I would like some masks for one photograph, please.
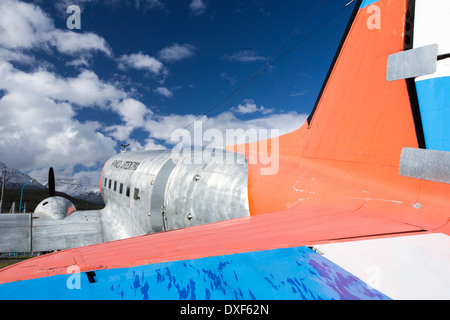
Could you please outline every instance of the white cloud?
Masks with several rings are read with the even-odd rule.
[[[132,151],[153,150],[166,150],[167,148],[162,145],[157,143],[154,139],[148,138],[149,139],[144,139],[143,144],[140,142],[133,139],[127,139],[123,141],[127,141],[126,142],[131,145],[126,149]]]
[[[59,73],[54,65],[33,55],[42,51],[53,56],[58,53],[73,57],[65,64],[77,67],[89,67],[92,53],[101,52],[111,57],[112,51],[105,40],[94,33],[69,31],[56,29],[52,20],[37,5],[11,0],[1,0],[0,5],[0,13],[7,15],[0,20],[0,151],[0,160],[11,166],[24,171],[44,172],[51,166],[65,177],[70,177],[74,172],[74,168],[80,165],[95,171],[111,156],[116,153],[117,141],[128,140],[134,130],[145,126],[152,113],[144,104],[133,98],[117,84],[101,80],[95,72],[85,69],[73,76],[64,76]],[[156,59],[142,54],[122,56],[127,67],[145,69],[156,74],[165,72],[163,64]],[[120,117],[116,124],[106,128],[99,121],[79,121],[79,112],[91,110],[110,116],[113,112]],[[149,137],[144,146],[158,148],[157,144]],[[18,66],[26,65],[23,71]]]
[[[132,68],[140,70],[145,70],[149,71],[154,74],[157,75],[164,70],[164,66],[162,62],[161,62],[155,58],[145,54],[139,53],[135,53],[137,54],[123,55],[119,58],[119,67],[126,69],[127,68]]]
[[[82,164],[87,167],[94,166],[114,154],[115,142],[110,138],[105,136],[98,131],[100,125],[95,122],[81,123],[74,119],[74,111],[68,104],[45,101],[37,101],[38,95],[31,95],[26,99],[18,99],[16,95],[8,94],[0,100],[0,107],[4,113],[8,113],[7,121],[0,120],[0,133],[2,137],[0,148],[7,151],[2,154],[2,160],[6,163],[20,169],[33,169],[51,166],[65,168],[70,173],[75,165]]]
[[[244,63],[248,62],[261,61],[265,61],[266,59],[265,57],[257,55],[257,53],[253,51],[249,50],[242,50],[237,52],[236,52],[231,55],[224,55],[223,58],[224,59],[232,61],[240,62],[244,62]]]
[[[33,65],[36,63],[35,59],[32,55],[26,54],[23,53],[16,50],[13,50],[0,47],[0,60],[7,61],[7,62],[11,61],[20,62],[21,64],[28,65]]]
[[[293,112],[282,114],[272,114],[249,120],[242,120],[238,118],[231,112],[224,112],[214,117],[202,117],[200,120],[198,115],[189,114],[184,116],[175,114],[166,116],[155,116],[147,121],[146,120],[145,129],[150,134],[151,138],[165,141],[169,144],[175,145],[186,138],[181,138],[179,135],[187,130],[192,141],[192,145],[199,145],[203,143],[204,146],[209,145],[212,141],[208,141],[208,137],[204,136],[205,132],[212,129],[221,133],[225,138],[227,130],[240,130],[245,131],[249,129],[264,129],[272,133],[278,132],[280,135],[291,132],[299,128],[306,120],[309,115]],[[193,125],[197,120],[200,126]]]
[[[146,145],[141,148],[144,150],[164,150],[168,149],[160,144],[158,144],[154,139],[150,139],[150,138],[145,140]]]
[[[125,125],[113,125],[106,128],[105,129],[105,130],[109,135],[113,137],[118,141],[126,141],[130,138],[129,137],[134,129],[133,127]]]
[[[9,48],[22,48],[26,49],[42,44],[41,42],[46,35],[54,30],[54,25],[52,20],[38,7],[31,4],[10,0],[3,0],[0,4],[0,12],[2,12],[2,19],[0,19],[0,45]]]
[[[190,4],[189,8],[192,14],[196,15],[200,15],[201,14],[205,11],[206,7],[204,0],[192,0]]]
[[[268,114],[273,112],[273,109],[269,109],[265,108],[262,106],[258,107],[252,99],[245,99],[244,101],[245,105],[240,104],[232,110],[239,114],[245,114],[256,113],[256,112],[264,114]]]
[[[184,128],[197,119],[197,115],[183,115],[173,114],[164,116],[156,115],[152,118],[147,120],[145,125],[145,129],[149,134],[151,138],[162,140],[170,139],[171,136],[174,131]]]
[[[19,169],[24,170],[33,169],[37,170],[50,166],[62,168],[69,174],[77,164],[82,164],[86,167],[90,167],[102,162],[115,153],[115,141],[101,133],[102,126],[97,122],[81,122],[76,119],[77,112],[74,105],[78,105],[92,108],[96,106],[105,110],[125,97],[125,93],[99,80],[97,76],[91,71],[86,71],[73,78],[64,78],[47,71],[38,71],[27,73],[16,69],[10,64],[6,62],[0,62],[0,87],[5,93],[0,100],[0,109],[2,113],[0,120],[0,150],[9,150],[1,154],[2,161]]]
[[[113,110],[117,112],[128,127],[135,129],[144,126],[145,122],[145,119],[153,114],[151,110],[148,110],[146,106],[142,103],[132,98],[128,98],[113,106]]]
[[[6,48],[24,50],[33,48],[34,49],[48,50],[54,48],[61,53],[72,55],[99,51],[109,55],[113,54],[104,39],[96,34],[85,32],[81,33],[73,32],[69,30],[60,30],[55,28],[53,21],[49,16],[38,7],[34,5],[14,0],[3,0],[0,4],[0,11],[2,14],[2,19],[0,19],[0,45]]]
[[[188,44],[181,44],[175,43],[170,46],[163,49],[159,52],[159,58],[164,61],[166,62],[170,62],[179,61],[188,58],[192,57],[194,55],[195,47],[195,46]]]
[[[67,64],[65,65],[70,66],[84,68],[89,67],[91,63],[90,62],[88,58],[84,56],[81,57],[65,63]]]
[[[172,134],[186,127],[192,132],[193,127],[187,127],[199,117],[193,114],[161,116],[153,113],[142,102],[130,97],[124,92],[107,83],[103,82],[91,71],[83,71],[76,77],[64,78],[47,71],[40,71],[25,73],[16,69],[9,63],[3,61],[0,65],[0,87],[5,93],[0,99],[0,109],[2,113],[0,120],[0,150],[7,150],[2,156],[1,161],[10,164],[14,164],[16,168],[40,170],[51,165],[69,177],[74,167],[80,164],[88,168],[104,161],[116,152],[116,142],[133,142],[133,149],[163,149],[162,141],[167,140],[175,145],[180,141],[170,141]],[[200,143],[207,145],[211,143],[202,134],[210,128],[225,135],[227,130],[269,129],[277,129],[281,134],[296,130],[306,119],[307,115],[301,115],[294,112],[286,114],[276,114],[256,105],[250,98],[231,110],[237,113],[225,112],[210,118],[204,117],[200,133]],[[115,113],[120,116],[121,122],[105,128],[98,122],[81,122],[76,120],[77,112],[75,105],[87,108],[96,108]],[[138,142],[131,138],[133,131],[138,128],[148,133],[148,138]],[[235,115],[250,112],[261,116],[250,120],[241,120]]]
[[[10,63],[0,63],[0,75],[4,76],[0,80],[0,88],[4,89],[12,93],[21,92],[28,94],[37,94],[42,99],[43,97],[47,101],[68,101],[83,107],[91,107],[98,106],[104,109],[109,108],[108,103],[115,102],[126,97],[127,94],[117,89],[112,85],[101,81],[95,73],[91,71],[85,70],[76,77],[68,78],[61,77],[51,72],[43,70],[27,73],[13,68]]]
[[[154,90],[154,91],[159,94],[167,98],[169,98],[173,97],[173,92],[167,88],[163,87],[159,87]]]
[[[55,67],[50,62],[37,60],[33,54],[42,51],[52,55],[58,53],[76,57],[66,64],[78,67],[89,67],[89,60],[93,52],[101,52],[112,57],[112,50],[103,38],[93,33],[56,29],[51,18],[36,5],[12,0],[1,0],[0,5],[0,12],[5,15],[0,21],[0,114],[0,150],[9,150],[0,154],[2,161],[21,170],[45,171],[49,165],[69,176],[73,173],[74,166],[81,165],[98,170],[97,166],[116,153],[116,139],[129,136],[134,129],[144,125],[146,117],[152,113],[142,103],[132,98],[116,85],[101,80],[94,71],[84,70],[77,75],[69,77],[58,74]],[[111,111],[119,115],[122,122],[116,126],[124,128],[114,130],[110,129],[111,134],[97,121],[77,121],[80,111],[86,108],[106,113]],[[137,56],[131,56],[132,67],[142,67],[157,72],[161,70],[162,63],[149,60],[145,61],[133,60]],[[20,70],[9,62],[18,62],[20,66],[27,65],[29,71]]]
[[[294,112],[283,114],[272,114],[265,116],[248,120],[242,120],[238,118],[231,112],[224,112],[213,118],[209,118],[207,122],[204,122],[202,130],[204,135],[208,129],[214,129],[218,132],[221,132],[222,141],[208,141],[206,135],[204,137],[203,146],[216,147],[222,147],[230,145],[252,142],[282,135],[296,130],[306,121],[307,115]],[[227,135],[227,131],[232,131],[231,138],[236,137],[230,142],[230,135]],[[265,135],[260,135],[262,131]],[[194,143],[195,146],[195,138]]]
[[[74,55],[78,54],[89,53],[92,51],[99,51],[109,56],[112,56],[112,51],[107,43],[105,39],[93,33],[87,32],[80,33],[72,31],[66,30],[55,30],[50,33],[48,42],[55,46],[59,52],[70,55]]]

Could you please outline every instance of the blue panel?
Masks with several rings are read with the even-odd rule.
[[[375,3],[379,1],[380,0],[364,0],[361,5],[360,9],[361,9]]]
[[[440,77],[416,82],[416,85],[424,132],[426,145],[427,149],[443,151],[450,151],[450,77]]]
[[[94,283],[90,283],[86,273],[64,275],[0,285],[0,299],[102,299],[201,300],[268,300],[281,299],[285,300],[302,299],[389,299],[388,297],[369,287],[362,281],[308,248],[301,247],[206,258],[186,261],[162,263],[131,268],[95,271]],[[68,284],[75,289],[69,289]]]

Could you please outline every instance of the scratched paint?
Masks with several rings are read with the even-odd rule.
[[[359,279],[307,247],[294,248],[246,253],[184,261],[162,263],[122,269],[100,270],[95,271],[96,282],[90,284],[85,272],[80,274],[80,289],[69,290],[66,285],[69,275],[55,276],[0,285],[0,299],[99,299],[188,300],[241,300],[308,299],[389,299],[387,296],[371,288]]]

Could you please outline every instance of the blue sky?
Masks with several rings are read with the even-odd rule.
[[[0,108],[2,115],[0,119],[0,162],[44,179],[49,166],[53,166],[60,177],[90,177],[96,184],[104,161],[120,150],[120,143],[130,143],[133,150],[171,148],[167,141],[175,130],[183,128],[216,105],[251,78],[260,68],[266,66],[307,36],[347,4],[348,0],[307,1],[303,0],[92,0],[34,1],[2,0],[0,4]],[[203,118],[205,128],[215,128],[223,132],[227,129],[267,128],[286,133],[301,126],[312,109],[354,6],[353,2],[335,18],[231,98]],[[81,29],[68,30],[66,23],[71,14],[65,11],[72,4],[80,7]],[[273,58],[268,59],[315,8],[314,13]]]

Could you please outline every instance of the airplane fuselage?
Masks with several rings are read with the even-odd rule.
[[[247,216],[249,215],[247,190],[247,164],[245,156],[218,150],[207,163],[203,156],[216,150],[198,150],[176,159],[170,151],[125,152],[117,155],[108,160],[103,169],[101,180],[101,190],[105,203],[105,208],[101,211],[101,215],[105,241],[118,239],[187,227]],[[226,161],[226,154],[233,154],[233,161]]]

